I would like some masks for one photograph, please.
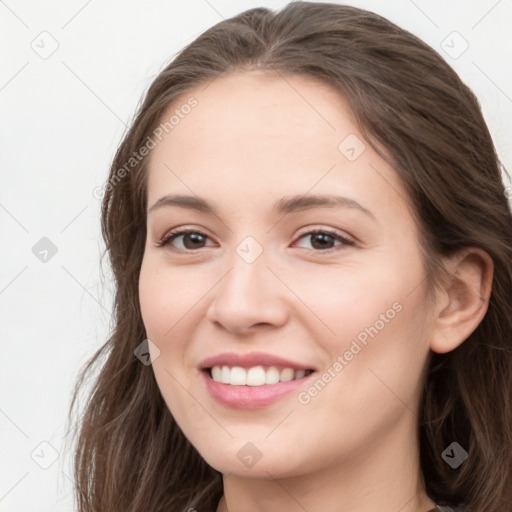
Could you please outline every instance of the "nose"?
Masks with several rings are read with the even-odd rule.
[[[217,326],[237,335],[249,335],[260,330],[275,328],[284,325],[288,317],[286,294],[286,288],[276,276],[275,269],[270,269],[267,265],[267,260],[261,255],[255,262],[248,263],[236,253],[230,261],[231,265],[229,271],[216,287],[212,290],[213,299],[207,311],[206,317]]]

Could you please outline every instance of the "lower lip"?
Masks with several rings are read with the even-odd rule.
[[[208,391],[213,398],[220,403],[228,407],[240,409],[257,409],[271,405],[288,395],[298,390],[315,372],[312,373],[305,377],[287,382],[257,386],[249,386],[245,385],[235,386],[214,381],[210,376],[208,372],[202,371]]]

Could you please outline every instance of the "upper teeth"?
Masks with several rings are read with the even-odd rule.
[[[211,375],[214,381],[220,382],[226,384],[237,385],[260,386],[266,384],[275,384],[279,382],[286,382],[304,377],[306,374],[306,370],[295,370],[291,368],[284,368],[280,370],[276,367],[270,367],[266,368],[262,366],[257,366],[249,368],[222,366],[215,366],[211,368]]]

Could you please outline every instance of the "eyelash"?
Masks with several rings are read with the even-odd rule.
[[[321,234],[326,234],[343,243],[341,245],[350,246],[354,246],[356,245],[354,241],[343,236],[334,230],[326,228],[327,229],[314,229],[304,233],[299,236],[298,239],[299,240],[308,235]],[[167,233],[156,245],[156,247],[163,247],[168,245],[175,239],[182,235],[191,234],[198,234],[206,238],[210,238],[204,233],[194,229],[186,229]],[[337,250],[338,245],[332,248],[323,250],[319,249],[307,249],[314,252],[321,253],[329,253]],[[197,249],[190,249],[186,250],[180,249],[174,249],[178,252],[195,252],[202,248]]]

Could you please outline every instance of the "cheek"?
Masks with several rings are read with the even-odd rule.
[[[422,375],[429,352],[428,337],[430,326],[424,315],[425,291],[419,289],[407,296],[409,290],[400,294],[396,289],[382,293],[377,300],[375,291],[371,301],[366,300],[353,315],[349,311],[339,315],[335,328],[342,334],[329,342],[327,350],[331,355],[331,366],[325,372],[335,376],[329,384],[329,399],[326,394],[324,403],[339,403],[343,410],[353,412],[355,417],[366,417],[370,423],[377,423],[379,415],[386,413],[387,421],[404,411],[404,407],[414,409],[414,400],[422,383]],[[345,421],[342,416],[333,415],[339,423]]]
[[[330,340],[332,348],[341,348],[350,340],[377,322],[378,331],[383,329],[382,321],[387,326],[390,320],[394,320],[409,289],[407,282],[408,276],[391,267],[393,263],[381,261],[373,266],[369,261],[365,265],[351,263],[329,267],[325,266],[311,267],[308,272],[294,269],[282,273],[285,281],[301,303],[297,321],[302,324],[306,323],[319,339]]]
[[[196,417],[200,417],[201,413],[196,403],[183,390],[182,386],[189,387],[185,380],[190,378],[185,362],[187,333],[194,327],[191,323],[193,318],[192,309],[194,304],[199,307],[198,300],[206,292],[197,289],[197,284],[184,277],[188,274],[180,269],[171,270],[160,265],[154,259],[146,258],[142,264],[139,280],[139,295],[142,317],[147,336],[159,349],[159,356],[153,360],[152,366],[158,386],[169,409],[182,429],[187,433]]]
[[[297,283],[297,294],[303,294],[306,303],[313,305],[324,326],[315,318],[316,324],[320,326],[315,328],[316,340],[328,355],[330,365],[337,363],[334,373],[338,375],[344,374],[345,383],[340,385],[340,391],[369,389],[374,386],[386,387],[377,378],[382,375],[383,380],[408,395],[414,388],[413,384],[419,377],[429,351],[428,338],[432,326],[429,319],[426,285],[422,282],[423,270],[418,258],[412,258],[408,265],[398,259],[380,260],[380,264],[368,265],[363,272],[361,268],[348,271],[338,272],[338,276],[333,275],[328,279],[312,279],[302,287]]]
[[[171,269],[148,258],[143,260],[139,280],[139,298],[143,321],[149,338],[153,337],[162,341],[166,338],[171,337],[181,326],[181,322],[189,315],[193,315],[194,309],[200,307],[201,299],[211,286],[192,272],[185,271],[181,268]]]
[[[173,309],[173,301],[155,274],[147,270],[141,270],[139,285],[139,297],[142,317],[146,332],[149,338],[160,339],[163,333],[172,326],[169,314]]]

